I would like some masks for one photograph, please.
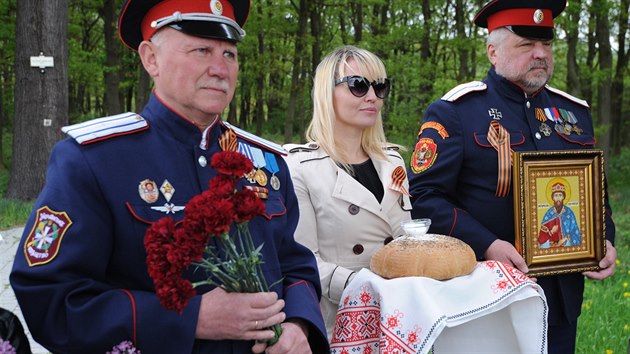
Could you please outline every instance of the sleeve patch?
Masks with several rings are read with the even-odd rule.
[[[50,263],[57,255],[64,235],[71,225],[73,223],[66,212],[58,212],[51,210],[47,205],[37,210],[33,227],[26,239],[24,245],[24,251],[26,259],[30,267]]]
[[[84,145],[116,136],[125,135],[148,129],[148,122],[138,114],[132,112],[128,112],[112,116],[100,118],[68,126],[62,127],[61,130],[76,140],[80,144]]]
[[[421,138],[416,145],[413,153],[411,157],[411,161],[410,165],[413,172],[418,174],[426,170],[431,167],[434,163],[437,157],[437,146],[433,140],[429,138]]]
[[[425,129],[435,129],[442,138],[443,139],[445,139],[449,137],[449,135],[446,129],[440,123],[432,121],[428,122],[425,122],[421,127],[418,133],[419,137]]]

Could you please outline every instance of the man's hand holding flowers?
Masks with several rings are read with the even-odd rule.
[[[225,151],[213,155],[211,167],[220,173],[209,182],[209,189],[191,199],[187,205],[182,225],[177,227],[171,218],[162,218],[148,229],[145,237],[148,271],[154,282],[156,291],[162,305],[167,308],[181,313],[195,293],[194,287],[211,284],[215,289],[202,294],[196,330],[196,338],[211,340],[254,340],[253,352],[275,354],[303,352],[310,353],[307,326],[297,320],[285,323],[286,314],[282,311],[286,303],[271,291],[261,270],[262,256],[260,251],[263,245],[254,245],[248,226],[248,220],[265,213],[265,205],[254,192],[248,189],[238,189],[238,181],[253,168],[252,162],[242,154],[234,151]],[[194,283],[182,277],[183,272],[190,267],[195,267],[196,271],[206,271],[206,279]],[[283,279],[274,279],[277,283]]]
[[[282,310],[284,306],[284,300],[278,298],[276,292],[242,293],[229,293],[218,287],[202,295],[196,335],[199,339],[228,339],[265,341],[273,338],[275,333],[267,327],[282,323],[286,317]]]

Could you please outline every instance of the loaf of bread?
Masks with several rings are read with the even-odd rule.
[[[450,279],[459,276],[470,274],[476,265],[476,258],[473,250],[464,242],[454,237],[434,234],[427,234],[419,238],[403,236],[387,244],[375,252],[371,258],[370,267],[373,272],[387,279],[409,276],[422,276],[440,280]]]

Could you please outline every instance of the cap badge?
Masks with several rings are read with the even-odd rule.
[[[536,24],[539,24],[543,22],[544,18],[544,14],[542,10],[540,9],[538,9],[534,12],[533,19]]]
[[[213,14],[221,16],[223,12],[223,7],[221,2],[218,0],[211,0],[210,3],[210,8]]]

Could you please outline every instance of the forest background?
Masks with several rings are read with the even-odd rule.
[[[490,67],[485,52],[486,30],[475,27],[471,19],[487,0],[253,0],[244,41],[238,45],[240,67],[239,82],[234,100],[224,114],[225,119],[238,126],[279,143],[303,141],[303,132],[311,117],[311,90],[314,69],[324,55],[341,44],[354,44],[370,50],[383,59],[393,84],[392,92],[385,104],[383,114],[388,140],[407,147],[406,160],[412,150],[424,111],[430,103],[458,84],[483,78]],[[151,93],[151,81],[142,68],[136,53],[122,46],[117,34],[117,16],[123,0],[0,0],[0,228],[19,224],[43,185],[48,158],[53,145],[63,137],[61,126],[127,111],[140,111]],[[556,19],[555,70],[551,85],[591,103],[599,148],[605,151],[611,196],[618,228],[617,239],[620,262],[615,279],[587,284],[585,315],[580,318],[579,353],[620,353],[628,347],[630,292],[628,288],[628,229],[630,224],[630,81],[628,68],[630,55],[629,0],[571,0],[563,14]],[[31,66],[32,57],[52,57],[55,66]]]

